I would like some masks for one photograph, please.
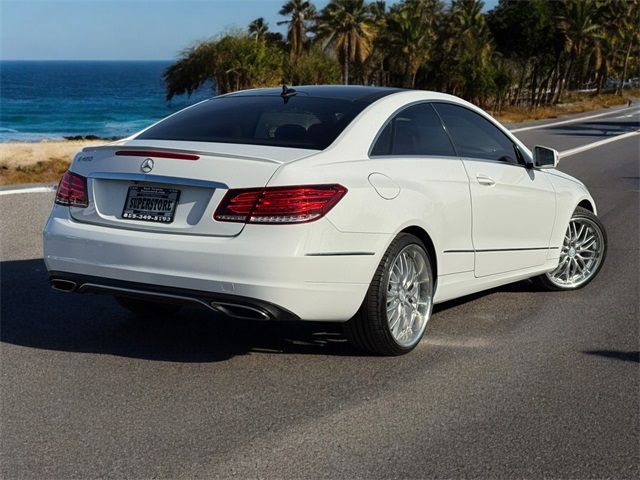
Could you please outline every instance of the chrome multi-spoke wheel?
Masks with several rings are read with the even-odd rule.
[[[399,355],[409,352],[418,344],[424,334],[432,309],[434,286],[434,276],[431,258],[423,242],[413,234],[401,233],[393,241],[383,256],[375,273],[363,303],[359,311],[345,326],[347,336],[356,347],[369,352],[384,355]]]
[[[606,253],[606,234],[602,225],[594,214],[579,207],[570,220],[561,249],[559,263],[556,269],[544,275],[544,279],[555,289],[576,289],[586,284],[597,274],[601,267]]]
[[[389,330],[395,341],[402,347],[410,347],[416,344],[422,336],[431,311],[432,293],[430,273],[425,250],[414,243],[405,247],[397,254],[389,272],[386,291],[386,313]]]

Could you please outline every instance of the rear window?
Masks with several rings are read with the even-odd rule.
[[[171,140],[250,144],[322,150],[329,146],[353,119],[359,113],[369,104],[365,102],[340,99],[309,97],[299,94],[285,100],[279,96],[234,96],[214,98],[175,114],[140,134],[137,139]]]

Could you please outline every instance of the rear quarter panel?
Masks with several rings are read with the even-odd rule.
[[[471,207],[467,176],[462,161],[455,157],[438,158],[434,157],[401,158],[397,157],[338,161],[328,160],[322,163],[315,161],[310,165],[303,161],[281,167],[268,185],[284,185],[314,183],[339,183],[348,189],[348,194],[327,214],[327,218],[340,232],[382,234],[387,235],[386,247],[400,231],[408,227],[416,226],[421,228],[430,236],[436,251],[439,275],[473,270],[473,259],[471,237]],[[383,198],[368,180],[371,173],[381,173],[397,184],[399,191],[395,198]],[[455,251],[445,255],[444,251]],[[384,251],[375,253],[382,255]]]

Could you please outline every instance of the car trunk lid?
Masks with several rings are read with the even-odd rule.
[[[214,221],[213,214],[218,204],[230,188],[263,187],[283,163],[305,157],[316,152],[310,150],[273,147],[196,142],[148,141],[129,141],[98,147],[86,148],[76,156],[72,170],[86,177],[90,202],[87,208],[70,207],[71,215],[76,221],[126,229],[181,234],[223,236],[236,236],[243,230],[245,224]]]

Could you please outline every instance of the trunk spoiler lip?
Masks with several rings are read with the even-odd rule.
[[[201,151],[195,150],[164,147],[156,147],[151,145],[141,146],[135,146],[124,144],[112,145],[106,145],[83,147],[82,152],[113,150],[149,151],[150,150],[161,152],[190,154],[204,156],[214,156],[243,160],[258,161],[280,165],[287,162],[256,156],[251,156],[239,154],[221,153],[210,151]]]

